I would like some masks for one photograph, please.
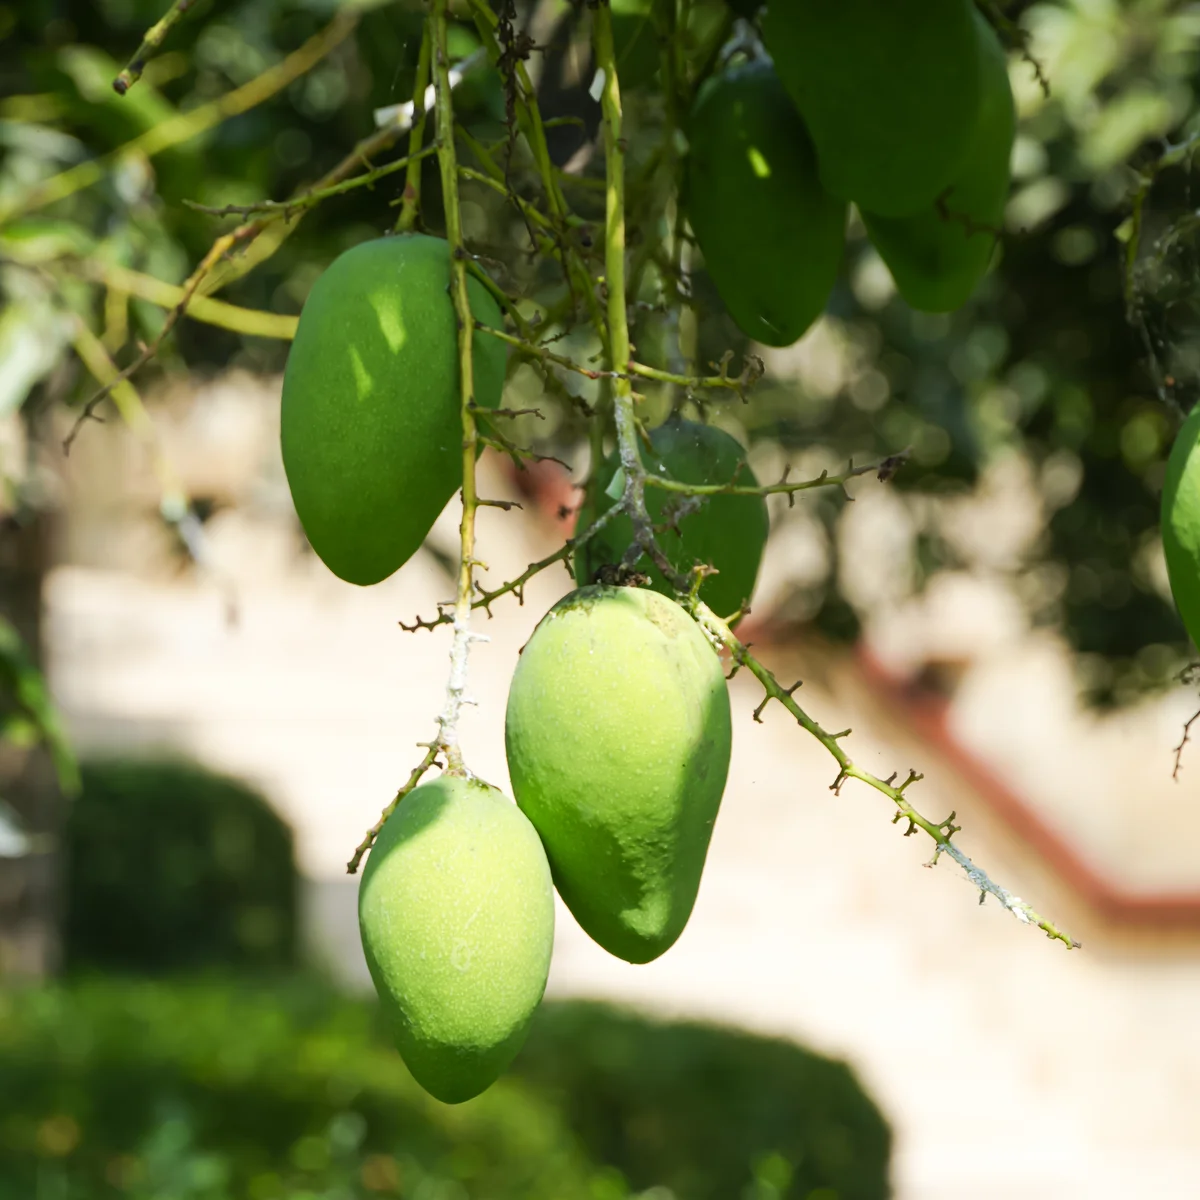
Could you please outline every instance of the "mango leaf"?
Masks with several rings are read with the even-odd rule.
[[[79,789],[79,775],[77,762],[60,723],[59,716],[40,672],[33,663],[21,638],[14,626],[4,618],[0,616],[0,695],[13,703],[17,716],[34,729],[51,756],[61,789],[69,795],[76,795]]]

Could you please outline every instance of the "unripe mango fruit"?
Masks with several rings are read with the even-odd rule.
[[[658,72],[661,59],[659,38],[651,13],[651,0],[611,0],[610,5],[614,55],[616,63],[619,87],[630,90],[651,83]]]
[[[1200,406],[1193,408],[1177,435],[1167,462],[1161,505],[1161,530],[1169,582],[1176,606],[1193,644],[1200,646]]]
[[[982,58],[982,99],[978,123],[966,156],[952,184],[936,201],[914,216],[898,218],[879,217],[863,209],[861,214],[871,240],[888,267],[901,295],[915,309],[928,312],[950,312],[966,302],[989,267],[1000,233],[1010,185],[1010,162],[1016,127],[1016,116],[1005,51],[988,22],[976,11],[975,22]]]
[[[304,306],[285,369],[281,414],[281,439],[284,467],[298,516],[313,549],[331,571],[348,582],[368,586],[389,576],[411,557],[462,480],[462,444],[456,314],[449,293],[450,263],[447,242],[420,234],[370,240],[340,255],[316,281]],[[502,393],[506,354],[503,342],[477,329],[473,337],[474,393],[478,405],[496,408]],[[483,325],[502,329],[500,309],[481,284],[471,277],[468,284],[472,313]]]
[[[719,616],[728,617],[746,606],[754,587],[769,529],[766,501],[762,496],[716,494],[706,498],[700,508],[677,520],[676,529],[664,529],[656,535],[658,543],[678,571],[686,574],[698,562],[715,567],[719,573],[706,578],[698,594]],[[746,462],[745,450],[731,435],[714,426],[673,418],[650,432],[654,455],[645,457],[646,470],[684,483],[756,486],[758,481]],[[575,553],[575,576],[580,586],[592,583],[599,566],[618,563],[633,539],[632,522],[623,514],[616,516]],[[600,472],[597,509],[585,506],[580,515],[578,527],[581,532],[621,498],[608,493],[621,465],[616,453],[605,462]],[[654,487],[645,488],[646,507],[655,525],[661,525],[686,497],[681,494]],[[654,589],[670,597],[674,590],[653,564],[645,566]]]
[[[515,805],[498,790],[477,780],[445,775],[412,791],[387,819],[368,858],[359,891],[359,920],[365,959],[404,1060],[419,1084],[446,1104],[462,1102],[485,1090],[509,1064],[524,1040],[530,1020],[543,995],[550,963],[554,926],[553,886],[546,856],[535,829]]]
[[[981,63],[971,0],[789,0],[768,5],[762,35],[781,79],[812,135],[823,184],[830,192],[882,216],[910,216],[932,202],[955,177],[977,123],[981,98]]]
[[[731,745],[730,705],[720,660],[698,626],[676,602],[648,589],[597,586],[582,588],[562,599],[542,619],[523,650],[511,683],[506,716],[506,749],[514,796],[543,839],[558,891],[582,928],[603,948],[628,962],[645,963],[665,952],[681,934],[692,911],[728,771]]]
[[[746,335],[768,346],[787,346],[796,341],[824,309],[842,259],[847,203],[828,194],[818,179],[816,160],[807,130],[770,64],[759,60],[711,77],[701,88],[691,112],[685,186],[688,217],[713,282],[733,321]]]

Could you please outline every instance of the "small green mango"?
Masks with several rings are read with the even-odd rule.
[[[699,509],[677,521],[677,530],[660,531],[657,541],[677,570],[686,574],[697,562],[716,567],[719,573],[704,580],[699,595],[719,616],[729,616],[744,608],[753,591],[769,529],[766,501],[762,496],[716,495],[707,498]],[[733,437],[716,427],[673,418],[651,432],[650,438],[655,454],[646,461],[647,470],[684,483],[757,486],[758,481],[746,462],[746,452]],[[617,564],[633,539],[632,524],[625,515],[616,516],[575,553],[575,576],[580,585],[592,584],[598,567]],[[615,453],[604,463],[599,476],[598,510],[585,507],[578,518],[580,532],[621,498],[607,494],[621,465]],[[650,486],[645,492],[648,511],[656,526],[666,522],[668,510],[676,509],[685,496]],[[654,589],[671,597],[674,591],[656,567],[646,566]]]
[[[786,346],[796,341],[823,310],[835,282],[842,257],[848,204],[829,195],[818,179],[817,166],[808,132],[770,64],[759,60],[711,77],[701,88],[691,114],[685,185],[688,217],[711,278],[732,319],[746,335],[768,346]]]
[[[524,647],[510,687],[506,719],[506,749],[514,796],[543,839],[558,891],[583,929],[603,948],[628,962],[645,963],[663,954],[680,936],[692,911],[728,771],[731,745],[730,705],[720,660],[695,622],[674,601],[647,589],[595,586],[572,592],[549,611]]]
[[[659,38],[651,14],[651,0],[611,0],[610,4],[614,54],[616,62],[619,85],[625,89],[639,88],[650,84],[658,73],[661,59]]]
[[[399,569],[417,550],[462,479],[462,443],[456,318],[449,292],[449,246],[443,239],[409,234],[365,242],[340,255],[317,280],[303,308],[284,374],[281,415],[282,458],[296,510],[311,545],[331,572],[359,586],[377,583]],[[497,407],[502,393],[506,354],[502,341],[478,331],[473,338],[475,400],[484,407]],[[503,328],[498,305],[476,279],[468,280],[473,315],[487,327]]]
[[[366,961],[403,1058],[415,1078],[430,1094],[447,1103],[460,1103],[484,1091],[509,1064],[523,1042],[531,1018],[544,993],[550,963],[554,925],[553,885],[546,856],[535,829],[517,807],[497,789],[474,779],[443,776],[412,791],[387,819],[368,858],[359,891],[359,924]]]
[[[1177,435],[1167,462],[1161,505],[1161,530],[1169,582],[1176,606],[1193,644],[1200,647],[1200,404],[1190,413]]]
[[[981,99],[981,62],[971,0],[791,0],[768,5],[763,28],[764,40],[783,83],[807,125],[815,144],[821,180],[829,191],[881,216],[911,216],[933,201],[954,178],[976,128]]]
[[[1010,162],[1016,127],[1015,107],[1008,75],[1006,54],[990,25],[977,12],[974,19],[982,55],[982,100],[978,124],[965,160],[947,191],[921,213],[905,218],[878,217],[864,210],[862,216],[870,238],[892,274],[899,292],[914,309],[927,312],[951,312],[966,302],[989,267],[1000,233],[1010,185]]]

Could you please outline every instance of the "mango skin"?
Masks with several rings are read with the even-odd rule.
[[[749,337],[770,347],[794,344],[824,309],[841,264],[848,204],[828,194],[818,178],[816,157],[807,130],[771,65],[760,60],[711,77],[700,90],[691,113],[685,184],[687,214],[710,276],[733,321]]]
[[[558,892],[583,929],[605,950],[631,963],[645,963],[664,953],[682,933],[693,907],[727,775],[731,745],[730,704],[720,660],[697,625],[677,603],[647,589],[594,586],[572,592],[549,611],[524,647],[511,684],[506,715],[506,749],[514,796],[543,839]]]
[[[456,318],[449,292],[449,244],[421,234],[370,240],[340,255],[318,279],[304,305],[285,369],[281,413],[281,441],[285,471],[298,516],[313,549],[334,574],[351,583],[368,586],[390,576],[414,554],[463,478]],[[478,330],[473,339],[475,398],[480,406],[497,407],[503,387],[506,353],[500,340]],[[497,304],[477,280],[468,279],[472,312],[485,326],[503,328]]]
[[[944,197],[912,218],[882,218],[863,210],[862,215],[870,239],[889,268],[900,294],[915,309],[927,312],[949,312],[963,306],[989,268],[998,240],[1010,187],[1010,162],[1016,127],[1015,106],[1008,75],[1006,54],[990,25],[976,12],[975,23],[982,54],[982,98],[979,120],[968,154]]]
[[[977,121],[981,98],[981,62],[970,0],[788,0],[768,6],[763,25],[763,39],[784,85],[808,127],[816,150],[821,180],[827,190],[881,216],[909,216],[931,203],[951,183],[966,154]]]
[[[679,534],[667,529],[658,534],[658,543],[679,572],[688,572],[697,561],[716,567],[719,573],[705,579],[698,595],[719,615],[726,618],[744,608],[753,592],[769,529],[767,506],[763,496],[713,495],[696,511],[678,521]],[[759,481],[746,463],[745,451],[733,437],[716,427],[673,418],[649,433],[657,458],[643,454],[647,469],[685,483],[710,484],[735,483],[755,487]],[[616,516],[575,553],[575,576],[581,587],[591,583],[599,566],[618,563],[633,539],[632,524],[625,515]],[[619,457],[614,453],[601,468],[597,512],[585,506],[579,517],[580,532],[616,502],[604,492],[620,467]],[[649,486],[645,493],[649,514],[656,525],[665,522],[664,510],[684,498],[678,494]],[[671,597],[674,591],[658,569],[643,562],[639,569],[647,570],[654,590]]]
[[[453,1105],[483,1092],[509,1064],[523,1042],[531,1018],[544,993],[551,955],[554,927],[553,885],[545,853],[535,830],[518,808],[498,790],[478,780],[443,776],[412,791],[386,821],[368,858],[359,891],[359,922],[366,961],[404,1061],[417,1081],[436,1098]]]
[[[1170,586],[1177,608],[1193,644],[1200,647],[1200,406],[1193,408],[1177,435],[1167,462],[1161,505],[1161,530]]]
[[[640,88],[650,84],[658,74],[661,58],[659,37],[652,17],[650,0],[610,0],[614,55],[616,61],[619,86],[624,89]]]

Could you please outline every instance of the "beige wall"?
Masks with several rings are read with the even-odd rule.
[[[977,897],[949,862],[924,871],[929,845],[900,836],[884,799],[854,783],[832,795],[833,763],[775,707],[755,724],[756,685],[743,673],[734,680],[735,759],[699,902],[682,940],[657,963],[631,968],[598,950],[561,911],[551,993],[604,996],[790,1035],[851,1061],[897,1128],[896,1189],[902,1200],[1106,1200],[1133,1196],[1188,1200],[1200,1196],[1200,942],[1107,932],[941,758],[866,690],[850,659],[800,649],[767,651],[784,677],[805,676],[801,700],[831,728],[855,727],[850,743],[860,762],[883,775],[914,766],[928,775],[912,795],[934,817],[958,810],[963,848],[1015,892],[1072,927],[1086,947],[1071,954]],[[453,586],[428,554],[371,590],[342,585],[299,549],[274,453],[272,386],[241,382],[169,409],[168,439],[194,488],[237,504],[208,523],[208,572],[168,564],[144,457],[108,428],[91,429],[67,476],[66,560],[47,585],[52,678],[75,738],[88,754],[156,747],[176,749],[258,783],[296,826],[313,935],[326,959],[349,979],[363,982],[347,857],[420,753],[443,695],[447,632],[404,634],[396,622],[433,611]],[[1088,856],[1131,886],[1200,886],[1200,844],[1194,800],[1200,760],[1181,786],[1163,784],[1161,753],[1170,747],[1181,698],[1102,727],[1077,713],[1057,656],[1017,627],[971,664],[951,722],[1053,819],[1078,835]],[[531,583],[525,607],[501,601],[472,660],[472,707],[461,732],[476,772],[504,786],[503,708],[515,654],[542,612],[570,583],[558,567]],[[534,517],[489,510],[480,515],[489,582],[508,578],[555,545],[553,532]],[[484,494],[510,493],[505,477],[485,459]],[[453,538],[453,513],[434,536]]]

